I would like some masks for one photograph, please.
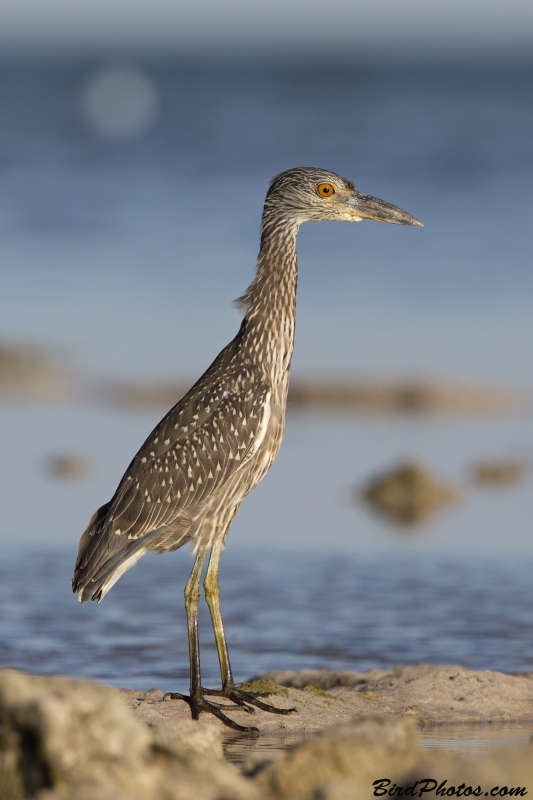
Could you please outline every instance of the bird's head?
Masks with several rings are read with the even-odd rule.
[[[333,173],[322,169],[307,167],[300,167],[283,172],[272,180],[265,201],[265,218],[281,214],[284,219],[298,225],[306,221],[332,220],[357,222],[368,219],[395,224],[417,226],[423,225],[417,219],[399,208],[377,198],[357,192],[353,182]]]

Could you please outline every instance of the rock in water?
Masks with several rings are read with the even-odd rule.
[[[0,399],[45,401],[63,399],[72,393],[72,378],[64,368],[53,360],[47,352],[38,346],[19,344],[0,343]]]
[[[490,486],[506,486],[519,484],[525,476],[527,471],[527,465],[523,462],[512,460],[487,460],[476,464],[473,469],[473,474],[475,481],[479,484]]]
[[[61,453],[50,456],[45,463],[45,471],[47,475],[53,478],[78,480],[86,477],[89,471],[89,463],[87,458],[82,455],[74,453]]]
[[[375,509],[392,521],[406,525],[414,525],[423,521],[440,508],[458,501],[460,494],[456,488],[436,479],[427,468],[415,462],[407,462],[372,480],[361,492],[362,497]]]

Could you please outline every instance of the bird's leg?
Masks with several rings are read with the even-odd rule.
[[[263,702],[257,698],[269,695],[264,693],[244,691],[236,687],[233,678],[225,636],[219,600],[219,589],[218,572],[220,558],[224,537],[220,537],[215,543],[212,548],[208,567],[204,581],[204,590],[212,621],[220,667],[222,683],[222,690],[202,689],[203,693],[207,695],[226,697],[248,713],[254,713],[253,705],[267,712],[289,715],[296,709],[280,709]]]
[[[200,598],[200,592],[199,587],[202,571],[206,556],[206,550],[200,550],[197,555],[190,575],[184,589],[185,603],[187,618],[190,671],[190,697],[177,693],[168,693],[164,696],[174,699],[184,699],[192,705],[193,698],[199,697],[201,688],[199,643],[198,630],[198,610]],[[193,718],[197,718],[193,708]]]
[[[182,699],[190,705],[192,718],[198,720],[201,712],[211,713],[222,721],[227,726],[243,732],[256,732],[257,728],[250,728],[239,725],[225,715],[218,706],[204,699],[203,695],[204,691],[201,686],[200,656],[198,626],[198,612],[200,597],[200,580],[207,552],[206,550],[200,550],[197,555],[193,568],[184,590],[187,619],[190,668],[190,696],[177,693],[168,693],[163,696],[165,700],[168,696],[172,699]]]
[[[202,571],[206,556],[206,549],[198,552],[193,568],[184,590],[186,614],[187,618],[190,671],[190,693],[191,699],[196,698],[201,695],[201,682],[200,659],[198,624],[198,611],[200,599],[200,591],[199,587]]]
[[[211,617],[215,638],[219,661],[223,689],[234,686],[232,673],[226,641],[219,601],[219,590],[218,571],[223,539],[220,537],[213,547],[204,581],[204,590]]]

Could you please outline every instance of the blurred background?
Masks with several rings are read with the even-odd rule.
[[[121,685],[185,689],[188,669],[180,591],[192,562],[187,552],[145,559],[121,580],[101,607],[81,609],[69,591],[78,538],[95,508],[110,498],[127,465],[151,429],[233,336],[241,319],[231,305],[253,278],[263,197],[272,176],[295,165],[318,165],[353,179],[359,189],[400,206],[423,221],[425,228],[325,223],[303,225],[298,242],[300,273],[296,350],[285,440],[273,470],[243,506],[229,537],[221,574],[230,646],[239,680],[266,669],[327,666],[354,669],[425,660],[504,670],[533,670],[532,506],[533,272],[531,265],[533,194],[533,6],[523,0],[403,0],[306,2],[141,0],[134,7],[124,1],[2,0],[0,92],[0,662],[35,671],[84,674]],[[216,682],[216,654],[206,633],[205,673]]]

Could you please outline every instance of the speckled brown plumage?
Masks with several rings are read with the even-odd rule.
[[[101,599],[121,575],[148,551],[167,552],[191,542],[197,554],[221,544],[242,500],[260,482],[274,461],[282,441],[288,382],[294,343],[297,277],[296,235],[303,221],[330,219],[358,221],[365,217],[401,224],[419,224],[410,215],[384,202],[356,192],[352,183],[331,172],[313,168],[297,168],[280,174],[272,181],[266,197],[261,226],[261,243],[255,280],[238,302],[246,312],[237,336],[226,346],[190,391],[174,406],[152,432],[127,469],[113,498],[96,512],[82,536],[72,584],[82,602]],[[316,187],[326,182],[332,187],[333,197],[320,197]]]

